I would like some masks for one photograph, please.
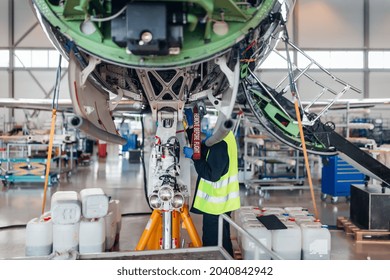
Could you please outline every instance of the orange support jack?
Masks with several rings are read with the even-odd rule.
[[[192,243],[192,247],[201,247],[202,245],[201,241],[198,235],[195,227],[189,214],[187,205],[184,205],[180,211],[175,210],[171,212],[172,218],[172,248],[180,248],[180,222],[183,221],[183,228],[186,228]],[[150,250],[155,250],[160,249],[160,241],[162,238],[162,216],[160,210],[153,210],[150,218],[145,228],[137,245],[135,250],[139,251],[147,249]]]
[[[152,214],[145,228],[137,245],[135,250],[144,250],[150,239],[150,238],[156,230],[156,228],[157,224],[161,223],[161,211],[157,210],[153,210]]]
[[[162,238],[162,217],[160,212],[160,215],[156,217],[157,221],[153,231],[152,232],[146,246],[147,251],[148,250],[156,250],[160,249],[160,241]]]
[[[181,210],[180,214],[185,227],[187,230],[189,235],[192,242],[192,246],[195,247],[201,247],[202,245],[202,243],[196,230],[192,220],[189,214],[188,208],[187,205],[184,205]]]

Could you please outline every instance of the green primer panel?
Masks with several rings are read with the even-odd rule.
[[[229,30],[226,35],[220,36],[212,32],[207,32],[207,28],[208,24],[202,25],[198,24],[197,28],[192,33],[187,26],[184,30],[184,41],[180,54],[176,55],[158,56],[148,56],[142,57],[126,53],[126,48],[122,48],[116,45],[111,39],[110,32],[106,31],[110,28],[109,23],[94,23],[97,29],[97,31],[90,35],[82,34],[80,27],[85,18],[80,19],[80,10],[75,11],[74,15],[67,18],[64,14],[64,7],[51,5],[47,0],[33,0],[42,14],[53,26],[58,28],[76,43],[81,49],[100,57],[100,54],[104,54],[104,59],[114,63],[135,67],[144,67],[167,68],[187,65],[201,61],[222,53],[230,48],[243,39],[246,34],[252,29],[257,27],[263,19],[267,17],[277,0],[264,0],[260,7],[256,8],[243,8],[238,6],[234,0],[199,0],[187,1],[198,5],[214,19],[218,20],[221,16],[220,10],[227,10],[225,20],[229,26]],[[178,0],[167,0],[163,2],[187,2]],[[75,1],[73,0],[71,4],[68,8],[75,5]]]
[[[264,111],[268,116],[270,118],[271,118],[273,123],[279,126],[282,130],[291,135],[295,137],[299,137],[299,129],[298,124],[294,123],[294,120],[292,119],[280,110],[275,106],[270,103],[269,103],[265,106]],[[282,123],[285,122],[285,124]]]

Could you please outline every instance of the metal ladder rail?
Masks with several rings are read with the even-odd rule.
[[[298,71],[298,75],[294,74],[294,83],[304,76],[316,85],[321,88],[321,91],[303,110],[307,112],[324,94],[328,92],[335,96],[323,108],[320,113],[317,114],[316,118],[309,121],[306,119],[304,119],[306,125],[313,125],[321,116],[325,114],[332,105],[346,93],[350,90],[360,93],[362,92],[359,89],[336,77],[317,62],[306,53],[302,50],[296,46],[290,41],[284,37],[281,39],[286,42],[291,48],[304,56],[310,62],[303,68],[301,68],[294,64],[293,63],[294,73]],[[309,70],[313,70],[313,67],[317,67],[321,71],[331,78],[335,83],[342,86],[342,90],[336,90],[330,87],[325,86],[323,83],[317,80],[308,73]],[[289,89],[289,84],[282,89],[281,90],[282,85],[287,82],[289,74],[285,75],[274,88],[276,90],[280,89],[282,92],[286,93]],[[287,61],[287,58],[283,55],[277,50],[275,49],[272,51],[283,59]]]

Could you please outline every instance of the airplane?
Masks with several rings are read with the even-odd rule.
[[[304,68],[295,67],[286,51],[287,75],[275,86],[266,85],[256,74],[264,61],[279,43],[285,43],[286,50],[294,49],[301,52],[289,39],[286,24],[295,4],[296,0],[141,0],[137,1],[119,0],[115,1],[95,0],[31,0],[32,7],[42,27],[56,49],[69,61],[68,78],[73,110],[79,122],[85,124],[89,134],[113,143],[124,144],[124,139],[119,136],[112,118],[113,111],[123,99],[129,101],[128,109],[133,110],[136,103],[141,112],[150,111],[157,126],[155,141],[150,154],[147,192],[150,206],[161,211],[163,218],[162,249],[170,249],[176,246],[172,243],[172,213],[183,209],[190,197],[190,161],[183,156],[181,148],[191,143],[184,132],[186,122],[183,111],[187,108],[194,110],[194,149],[197,156],[200,144],[200,119],[209,107],[219,111],[213,134],[205,143],[208,147],[224,138],[233,126],[232,113],[238,99],[243,98],[258,121],[277,139],[297,149],[302,149],[293,102],[297,99],[308,149],[312,153],[323,155],[333,155],[341,152],[353,154],[352,158],[355,163],[369,162],[368,173],[380,178],[386,185],[390,185],[390,178],[378,171],[381,166],[362,156],[357,150],[350,147],[335,133],[332,123],[321,124],[320,117],[348,91],[357,89],[335,77],[308,56],[309,64]],[[296,85],[297,79],[306,78],[321,88],[320,93],[311,103],[303,107]],[[315,65],[341,86],[341,90],[332,90],[313,79],[307,70]],[[325,104],[319,114],[309,111],[327,92],[334,96]],[[286,97],[290,92],[293,100]],[[126,104],[121,109],[126,110]]]

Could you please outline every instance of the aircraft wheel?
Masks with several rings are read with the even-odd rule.
[[[331,130],[335,130],[336,126],[333,122],[329,121],[325,123],[325,126],[329,127]]]

